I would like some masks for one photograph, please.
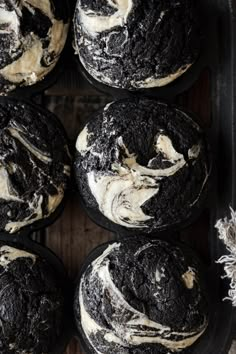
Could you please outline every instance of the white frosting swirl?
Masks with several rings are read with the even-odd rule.
[[[132,11],[134,5],[132,0],[107,0],[107,6],[110,6],[116,11],[109,15],[103,16],[97,11],[89,9],[83,7],[80,0],[77,1],[77,10],[78,18],[75,17],[74,22],[74,27],[75,33],[79,32],[81,35],[74,41],[75,51],[79,56],[81,63],[89,73],[92,76],[97,80],[108,85],[115,87],[119,87],[119,78],[112,80],[106,73],[96,68],[103,67],[106,62],[107,66],[116,65],[116,57],[123,57],[122,49],[124,49],[126,44],[129,40],[129,31],[127,27],[127,21]],[[180,66],[176,71],[164,76],[154,75],[148,76],[142,80],[131,80],[130,84],[132,87],[137,89],[142,88],[162,87],[172,82],[182,75],[191,67],[193,63],[189,63],[186,65]],[[88,47],[86,49],[93,51],[93,58],[98,64],[93,66],[81,55],[80,46]],[[122,34],[124,37],[123,41],[119,45],[122,50],[118,53],[109,49],[114,37],[115,38]],[[93,42],[100,33],[105,37],[100,40],[104,43],[100,50],[96,46],[96,50],[93,48],[94,44]],[[156,25],[164,20],[168,10],[166,10],[161,12],[159,17],[156,21]],[[116,27],[120,27],[117,31]],[[109,30],[109,33],[104,33]]]
[[[11,42],[9,52],[12,58],[16,57],[16,60],[12,61],[11,63],[0,69],[0,75],[6,80],[12,83],[12,88],[22,83],[28,85],[33,84],[42,79],[53,69],[57,62],[60,54],[64,46],[67,36],[69,25],[64,23],[63,20],[56,20],[50,0],[20,0],[15,6],[14,11],[7,11],[6,4],[0,3],[0,34],[7,34],[11,35]],[[22,12],[23,7],[27,8],[33,15],[36,8],[49,18],[52,24],[47,34],[48,44],[45,48],[42,41],[35,33],[31,32],[24,36],[21,31],[20,24],[20,20],[23,15]],[[45,66],[41,65],[43,59],[47,65]],[[22,55],[18,55],[22,50]]]
[[[29,225],[43,218],[45,218],[55,211],[55,210],[61,202],[64,196],[64,185],[55,185],[52,180],[50,185],[57,190],[57,193],[47,196],[47,214],[43,210],[43,203],[45,203],[42,187],[41,186],[36,190],[31,198],[27,197],[23,194],[22,195],[16,192],[13,187],[11,181],[11,175],[15,173],[20,166],[11,161],[8,164],[0,162],[0,199],[10,202],[13,201],[24,204],[28,204],[27,207],[29,211],[29,215],[22,220],[19,221],[11,220],[11,211],[8,212],[9,220],[5,226],[5,230],[10,233],[14,233],[24,226]],[[52,161],[51,155],[38,149],[38,148],[28,141],[23,132],[18,127],[10,127],[6,129],[9,135],[21,144],[26,151],[33,165],[34,165],[34,161],[32,160],[31,156],[35,157],[44,164],[50,165]],[[70,165],[64,165],[64,175],[70,175]],[[40,169],[40,173],[44,174],[43,169]],[[24,176],[24,171],[22,168],[21,172]]]
[[[85,304],[83,292],[85,278],[84,274],[81,280],[79,291],[80,317],[83,330],[88,340],[96,353],[103,354],[107,354],[98,350],[94,341],[94,336],[99,335],[103,337],[106,342],[111,342],[123,347],[138,346],[142,344],[159,344],[172,351],[176,352],[192,345],[204,332],[207,326],[207,320],[205,317],[202,323],[197,330],[190,332],[183,331],[178,333],[170,327],[157,322],[150,319],[146,314],[139,311],[134,308],[127,302],[122,293],[116,286],[109,269],[110,262],[108,256],[113,252],[120,248],[120,243],[115,243],[107,247],[107,248],[100,257],[93,261],[89,282],[91,285],[97,278],[102,286],[101,293],[101,299],[104,296],[109,298],[110,305],[112,309],[112,315],[105,316],[108,325],[106,328],[95,321],[91,316]],[[145,247],[141,247],[136,253],[142,252]],[[154,247],[149,242],[146,247]]]
[[[36,261],[37,256],[25,251],[21,250],[15,248],[10,246],[5,245],[0,247],[0,265],[4,267],[4,268],[8,266],[10,263],[19,258],[31,258],[33,265]]]
[[[106,31],[118,26],[124,26],[131,11],[132,10],[133,2],[132,0],[107,0],[108,5],[115,9],[115,11],[112,15],[106,16],[102,16],[95,12],[91,10],[84,10],[81,6],[79,1],[78,3],[79,17],[80,23],[84,31],[86,31],[91,37],[95,36],[99,33]]]
[[[115,141],[117,162],[113,163],[111,171],[107,171],[107,173],[94,171],[88,172],[87,177],[90,190],[97,202],[100,210],[108,219],[117,224],[130,228],[139,228],[148,227],[146,222],[154,217],[145,214],[142,209],[142,206],[159,192],[161,181],[178,173],[182,168],[186,166],[187,162],[182,154],[176,151],[172,143],[171,139],[160,131],[156,136],[153,144],[157,155],[161,154],[165,162],[168,162],[169,167],[156,169],[152,168],[152,163],[155,158],[150,160],[147,167],[140,165],[137,161],[137,157],[134,153],[130,153],[125,145],[121,136]],[[88,151],[91,155],[98,156],[101,160],[103,155],[96,152],[96,143],[89,147],[88,140],[90,135],[87,125],[78,137],[76,144],[77,151],[84,157]],[[197,159],[201,150],[200,144],[191,147],[188,152],[188,160]]]

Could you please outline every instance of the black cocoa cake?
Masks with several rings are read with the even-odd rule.
[[[96,217],[97,221],[108,228],[121,233],[125,230],[139,229],[148,232],[160,231],[182,225],[196,217],[201,209],[206,194],[210,168],[208,158],[208,152],[203,133],[199,127],[188,114],[167,104],[144,98],[134,98],[121,100],[107,105],[104,109],[96,114],[87,124],[79,135],[76,144],[75,172],[79,191],[85,206],[92,216]]]
[[[185,246],[173,244],[158,240],[152,241],[139,237],[139,239],[128,239],[102,246],[92,253],[82,270],[82,274],[76,289],[74,301],[74,309],[77,326],[83,338],[88,353],[111,354],[168,354],[176,352],[183,352],[200,338],[207,328],[209,320],[208,299],[208,292],[205,287],[202,266],[191,250]]]
[[[1,48],[0,55],[0,94],[3,94],[14,89],[18,86],[32,85],[41,80],[53,69],[57,62],[66,41],[69,24],[67,5],[66,1],[58,0],[0,0],[0,44]]]
[[[62,329],[64,313],[64,299],[63,292],[59,285],[58,276],[50,265],[42,258],[30,252],[7,245],[0,242],[0,297],[1,301],[0,312],[0,354],[47,354],[52,353],[58,340],[62,334]]]
[[[127,89],[152,88],[166,85],[180,76],[195,62],[200,52],[199,15],[198,2],[194,0],[150,0],[146,1],[140,0],[78,0],[74,17],[74,43],[75,51],[79,56],[80,61],[88,73],[99,82],[114,87]]]
[[[64,131],[54,115],[38,106],[12,99],[2,99],[0,102],[0,231],[5,231],[12,233],[38,220],[44,219],[53,213],[62,200],[70,177],[70,168],[71,161],[66,138]]]

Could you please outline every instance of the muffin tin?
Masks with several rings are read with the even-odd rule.
[[[226,251],[222,244],[217,238],[216,230],[214,228],[215,220],[229,214],[228,206],[236,207],[236,186],[235,182],[236,170],[236,146],[235,111],[236,97],[235,93],[236,57],[235,37],[236,33],[236,0],[201,0],[201,4],[204,15],[202,19],[202,25],[206,35],[203,41],[203,53],[195,65],[182,77],[166,87],[150,90],[130,92],[109,88],[105,85],[99,84],[82,71],[86,77],[97,89],[115,98],[133,95],[146,95],[173,102],[179,94],[190,88],[206,67],[211,77],[211,88],[212,122],[211,127],[207,131],[213,150],[214,165],[213,170],[213,184],[208,208],[210,208],[210,227],[208,239],[209,254],[207,276],[211,285],[211,290],[213,301],[211,322],[205,335],[186,353],[197,354],[228,354],[232,337],[233,311],[230,303],[221,301],[226,295],[228,285],[227,281],[220,280],[222,268],[214,262]],[[45,257],[61,276],[61,280],[64,288],[68,306],[64,335],[53,354],[63,354],[70,338],[79,336],[72,323],[71,303],[72,299],[72,281],[68,280],[65,269],[58,258],[46,247],[33,241],[31,237],[35,231],[42,231],[56,220],[62,212],[64,203],[48,218],[26,227],[15,234],[0,233],[0,240],[19,244]],[[52,72],[44,81],[31,87],[21,88],[11,93],[16,97],[27,97],[31,103],[35,95],[40,93],[53,83],[57,76]],[[73,57],[73,50],[67,45],[64,54],[54,70],[59,74],[63,68],[70,67],[69,57]],[[75,71],[73,86],[78,95],[83,95],[77,82],[80,77]],[[85,262],[80,274],[82,274],[84,268],[91,258],[95,256],[106,246],[102,246],[94,251]],[[193,239],[200,249],[203,236],[199,235]],[[84,82],[85,92],[90,90],[89,86]],[[78,236],[78,243],[87,242]],[[66,87],[64,92],[70,93],[70,87]],[[79,337],[82,347],[84,346],[83,338]],[[114,235],[117,240],[123,235]],[[74,58],[74,60],[79,66],[78,59]],[[59,82],[58,87],[65,85]],[[71,0],[72,8],[75,1]],[[90,354],[85,346],[85,352]]]

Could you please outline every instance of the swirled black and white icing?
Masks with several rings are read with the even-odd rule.
[[[128,240],[118,243],[113,243],[106,247],[86,268],[77,287],[74,306],[77,325],[81,330],[88,348],[92,348],[91,353],[103,354],[110,353],[138,354],[167,353],[178,352],[190,346],[198,340],[207,328],[208,322],[208,302],[200,269],[199,263],[188,249],[161,241],[149,241],[138,238],[139,240]]]
[[[1,303],[0,314],[1,318],[0,325],[0,352],[6,354],[41,354],[52,353],[62,331],[64,302],[62,290],[59,285],[56,274],[46,261],[37,255],[27,251],[17,248],[17,245],[10,245],[0,242],[0,285]]]
[[[0,0],[0,43],[1,47],[0,60],[0,94],[4,94],[20,85],[31,85],[41,80],[55,67],[66,40],[69,27],[67,9],[66,5],[60,5],[60,1],[50,0]]]
[[[48,112],[41,111],[39,107],[34,107],[26,103],[14,100],[5,99],[0,102],[0,230],[13,233],[25,226],[47,217],[54,212],[62,200],[70,177],[70,156],[65,135],[54,116]]]
[[[105,217],[114,223],[127,228],[146,229],[152,230],[170,226],[183,221],[193,214],[202,199],[209,174],[209,170],[205,145],[200,129],[184,112],[153,101],[144,99],[142,100],[125,100],[108,105],[105,109],[87,124],[79,135],[76,144],[77,154],[75,166],[78,185],[82,196],[87,206],[94,209],[98,208]]]
[[[157,1],[153,0],[146,1],[138,0],[103,0],[98,2],[94,0],[78,0],[74,17],[74,43],[75,51],[84,67],[92,77],[101,82],[110,86],[129,89],[148,88],[166,85],[182,75],[192,64],[196,59],[199,53],[199,31],[197,9],[195,0],[177,0],[171,1],[161,0]]]

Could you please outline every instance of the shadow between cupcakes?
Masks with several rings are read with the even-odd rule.
[[[210,354],[214,353],[221,354],[228,354],[231,343],[232,336],[231,331],[232,309],[230,304],[222,302],[220,297],[217,277],[215,268],[217,267],[215,264],[211,267],[207,267],[203,265],[202,271],[206,274],[205,278],[206,278],[207,291],[209,296],[209,314],[210,314],[208,327],[203,335],[190,347],[184,350],[180,351],[180,353],[187,354]],[[76,288],[78,289],[81,279],[88,266],[104,252],[108,246],[120,241],[111,241],[103,244],[94,249],[87,257],[80,271],[76,280]],[[94,354],[96,353],[88,341],[83,330],[81,324],[77,323],[77,331],[75,335],[85,353],[88,354]],[[186,247],[186,245],[180,242],[172,241],[168,241],[170,244],[182,247]],[[127,239],[122,239],[123,243]],[[198,257],[192,249],[193,253]],[[148,237],[150,241],[152,238]]]

